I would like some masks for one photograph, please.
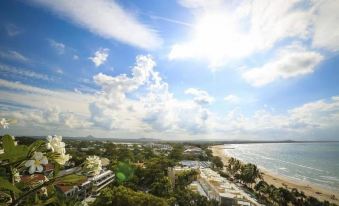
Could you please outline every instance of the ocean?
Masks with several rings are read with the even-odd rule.
[[[259,167],[269,171],[293,180],[294,179],[308,183],[314,184],[331,190],[335,190],[339,191],[339,143],[262,143],[258,144],[239,144],[225,145],[225,154],[236,158],[245,162],[249,162],[255,164]]]

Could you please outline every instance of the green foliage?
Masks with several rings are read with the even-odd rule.
[[[170,182],[168,177],[164,176],[156,179],[155,180],[150,186],[150,193],[157,196],[162,197],[169,197],[172,193],[173,191],[172,186]]]
[[[236,174],[240,171],[242,165],[240,161],[234,158],[230,158],[228,162],[227,169],[227,170],[230,174],[230,175],[234,176]]]
[[[171,152],[168,156],[168,158],[169,158],[175,161],[176,162],[178,162],[182,160],[183,158],[183,154],[184,148],[182,144],[176,144],[174,145],[173,146],[173,150]]]
[[[256,165],[249,163],[247,164],[242,166],[241,169],[240,180],[244,182],[246,184],[251,184],[256,182],[256,178],[257,179],[261,177],[260,172]]]
[[[15,193],[21,193],[21,191],[14,185],[7,180],[2,177],[0,177],[0,187],[1,189],[5,189],[11,191]]]
[[[176,184],[176,188],[178,188],[182,189],[189,185],[190,184],[195,180],[197,179],[198,172],[195,170],[188,170],[190,171],[185,171],[177,175]]]
[[[212,161],[213,165],[219,169],[222,169],[223,167],[224,166],[222,161],[220,157],[218,156],[214,156],[212,159]]]
[[[95,201],[93,205],[104,206],[112,205],[117,206],[168,206],[168,204],[166,200],[162,198],[157,197],[150,194],[145,193],[141,192],[136,192],[130,189],[123,186],[118,186],[120,187],[115,187],[111,189],[107,188],[103,189],[100,195]]]
[[[3,154],[0,154],[0,160],[4,161],[8,160],[7,161],[11,164],[24,160],[27,157],[29,149],[27,146],[23,145],[15,145],[15,141],[13,139],[10,135],[4,135],[1,140],[3,140],[2,141],[4,152]]]
[[[198,194],[187,189],[181,189],[183,190],[178,190],[175,195],[176,199],[176,205],[181,206],[218,206],[219,204],[218,202],[214,200],[210,200],[210,201],[205,197]]]

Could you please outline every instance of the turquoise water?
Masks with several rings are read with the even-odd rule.
[[[309,183],[316,184],[329,189],[339,190],[339,143],[267,143],[265,144],[243,144],[225,145],[225,148],[235,148],[233,149],[225,149],[225,153],[246,162],[250,162],[274,173],[285,176],[291,179],[295,179]]]

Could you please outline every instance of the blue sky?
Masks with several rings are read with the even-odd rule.
[[[339,57],[338,1],[333,0],[309,1],[300,0],[282,1],[257,0],[247,1],[198,0],[158,1],[154,0],[146,1],[79,0],[67,1],[30,0],[26,1],[0,1],[0,117],[17,120],[10,128],[0,132],[18,135],[40,135],[57,134],[67,136],[87,136],[125,138],[146,137],[168,139],[301,139],[339,140],[339,75],[338,71]]]

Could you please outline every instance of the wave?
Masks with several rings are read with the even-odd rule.
[[[292,162],[286,161],[279,159],[274,158],[262,155],[260,155],[253,153],[247,151],[246,153],[244,151],[243,154],[248,154],[250,157],[248,158],[245,157],[245,159],[254,159],[250,156],[254,157],[252,156],[260,157],[262,159],[271,160],[281,162],[288,164],[293,165],[300,167],[309,169],[321,172],[325,172],[326,171],[316,168],[315,168],[308,166],[300,164],[299,164]]]

